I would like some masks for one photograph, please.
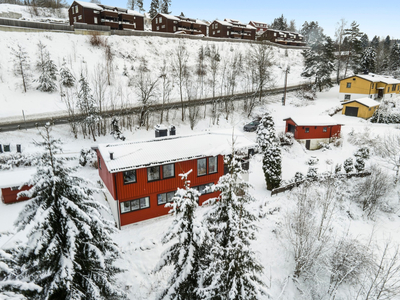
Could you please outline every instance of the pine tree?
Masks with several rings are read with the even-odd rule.
[[[288,26],[286,18],[284,18],[283,14],[279,17],[274,19],[273,23],[270,26],[270,28],[278,30],[286,31],[289,30],[289,26]]]
[[[400,48],[398,43],[396,42],[395,42],[391,49],[390,58],[389,68],[392,73],[393,73],[399,70],[400,68]]]
[[[331,78],[334,70],[334,62],[335,58],[333,53],[334,51],[334,47],[333,42],[330,37],[326,37],[322,32],[322,29],[319,30],[315,29],[309,36],[309,43],[310,49],[303,51],[304,61],[305,67],[301,75],[307,78],[313,78],[313,87],[321,92],[325,88],[329,88],[333,86]]]
[[[66,63],[65,59],[63,59],[63,63],[61,67],[59,72],[60,76],[60,84],[64,87],[70,88],[74,86],[76,80],[67,66]]]
[[[203,287],[200,291],[203,297],[207,299],[216,299],[220,300],[225,299],[235,300],[244,299],[260,299],[261,295],[265,294],[264,287],[261,277],[262,271],[262,267],[256,259],[250,245],[251,241],[255,239],[255,234],[257,217],[250,212],[247,208],[247,204],[254,201],[248,191],[250,185],[242,180],[241,174],[243,173],[240,162],[232,150],[232,155],[226,158],[226,162],[228,166],[228,173],[220,178],[215,188],[220,194],[218,198],[207,200],[211,207],[207,214],[205,215],[207,227],[214,237],[211,247],[209,264],[204,273]]]
[[[371,42],[371,45],[370,46],[374,48],[376,51],[378,48],[380,43],[380,39],[379,37],[375,35]]]
[[[150,5],[149,14],[151,18],[153,18],[159,13],[160,9],[160,3],[159,1],[161,0],[152,0]]]
[[[353,21],[350,28],[345,29],[345,34],[348,39],[349,45],[349,50],[348,48],[349,53],[348,58],[346,63],[346,67],[344,76],[346,77],[347,76],[347,72],[349,67],[355,72],[357,71],[360,64],[359,62],[360,60],[362,50],[361,41],[361,37],[363,34],[359,29],[359,24],[358,24],[354,21]]]
[[[353,169],[354,168],[353,163],[353,159],[351,158],[349,158],[345,160],[343,164],[343,167],[346,173],[350,173]]]
[[[368,49],[366,48],[370,47],[369,39],[367,34],[364,33],[361,37],[360,42],[361,40],[361,46],[363,50]]]
[[[363,72],[364,71],[371,72],[375,72],[376,70],[376,52],[374,48],[372,47],[368,47],[363,51],[360,62],[360,66],[359,71]]]
[[[206,254],[204,247],[206,241],[209,237],[208,232],[201,222],[197,219],[195,213],[198,206],[198,200],[201,193],[194,189],[190,188],[190,182],[187,176],[193,171],[191,170],[184,174],[180,174],[181,179],[185,181],[183,189],[178,188],[172,203],[167,203],[165,207],[171,207],[170,213],[175,217],[173,222],[167,232],[162,239],[163,244],[174,242],[168,249],[163,252],[162,257],[155,271],[159,271],[166,266],[170,265],[174,268],[168,280],[168,286],[159,297],[159,299],[172,299],[176,300],[185,299],[199,299],[198,289]]]
[[[52,59],[51,60],[50,54],[47,50],[44,54],[44,60],[41,64],[40,66],[41,74],[38,80],[35,80],[40,83],[38,84],[37,89],[43,92],[50,92],[50,93],[56,90],[57,90],[56,79],[57,67]]]
[[[18,44],[16,49],[12,48],[11,49],[11,53],[14,57],[14,73],[19,76],[21,76],[22,82],[22,84],[25,94],[30,85],[30,80],[31,76],[30,73],[30,69],[29,58],[27,53],[23,47]]]
[[[74,169],[64,165],[64,161],[55,155],[61,150],[59,145],[61,141],[53,139],[50,134],[51,128],[46,124],[45,131],[42,135],[44,141],[35,143],[46,150],[39,159],[39,166],[36,173],[29,183],[33,187],[28,191],[20,192],[18,196],[26,196],[32,199],[20,214],[15,224],[18,231],[27,230],[28,243],[18,255],[18,262],[20,266],[21,276],[29,278],[43,289],[29,299],[97,300],[102,299],[124,299],[124,293],[115,285],[114,276],[122,271],[113,264],[120,256],[118,247],[113,241],[110,235],[116,231],[111,221],[105,220],[100,211],[107,208],[94,200],[93,195],[94,191],[86,180],[73,175]]]
[[[263,116],[257,129],[257,142],[260,147],[261,151],[263,155],[263,169],[267,187],[268,190],[272,190],[274,188],[279,187],[281,180],[282,165],[281,154],[279,143],[275,133],[275,127],[274,122],[271,115],[267,112]]]
[[[26,298],[20,294],[25,293],[41,292],[42,288],[30,282],[23,281],[16,278],[16,269],[18,268],[17,264],[13,258],[13,255],[4,251],[0,248],[0,299],[6,299],[25,300]]]
[[[162,1],[160,5],[160,12],[166,14],[170,14],[171,12],[170,13],[169,9],[171,2],[171,0],[160,0]]]
[[[101,118],[98,114],[98,109],[95,101],[91,93],[91,89],[85,77],[81,73],[81,77],[79,81],[80,89],[77,96],[78,98],[77,105],[81,112],[85,117],[82,123],[88,127],[92,135],[94,141],[96,141],[95,134],[95,128],[96,124],[100,122]]]

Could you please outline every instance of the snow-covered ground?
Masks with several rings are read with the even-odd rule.
[[[69,23],[68,16],[68,8],[63,8],[57,9],[36,7],[36,11],[30,6],[24,6],[12,4],[4,3],[0,5],[0,17],[7,18],[23,20],[28,21],[45,22],[60,23]]]
[[[39,40],[45,44],[55,62],[60,66],[64,57],[76,76],[86,71],[92,79],[95,65],[104,62],[104,49],[91,47],[87,36],[53,33],[0,33],[0,86],[0,119],[20,115],[22,109],[26,114],[49,113],[65,109],[58,93],[49,94],[40,92],[32,88],[26,93],[22,93],[19,84],[19,78],[13,75],[10,47],[22,44],[28,51],[33,69]],[[312,299],[307,282],[296,283],[292,278],[294,267],[293,253],[285,231],[288,213],[296,207],[296,200],[290,192],[271,197],[266,188],[261,166],[263,161],[260,155],[255,155],[251,160],[249,181],[253,187],[251,193],[257,200],[248,207],[262,217],[257,223],[259,229],[252,247],[264,268],[263,278],[272,299]],[[166,246],[161,244],[161,237],[173,219],[169,215],[160,218],[126,226],[113,237],[123,252],[123,259],[118,263],[127,271],[118,277],[120,283],[126,290],[131,300],[156,299],[157,293],[164,289],[168,275],[168,268],[157,274],[153,270]],[[378,211],[373,219],[367,218],[358,205],[347,196],[354,190],[352,180],[342,187],[343,197],[335,210],[333,221],[329,229],[332,236],[339,238],[346,234],[371,248],[381,247],[390,237],[396,245],[400,243],[400,220],[398,212],[399,196],[397,187],[391,187],[389,198],[392,211],[386,212]],[[309,166],[306,162],[313,156],[318,159],[318,172],[331,171],[337,163],[342,164],[345,159],[353,156],[358,147],[349,142],[350,132],[356,135],[382,138],[387,133],[398,133],[399,128],[393,125],[373,124],[363,119],[345,116],[339,113],[332,117],[342,125],[342,145],[310,152],[296,142],[282,151],[282,175],[284,180],[290,180],[296,172],[307,173]],[[137,69],[140,57],[145,57],[150,69],[156,70],[178,44],[177,40],[153,37],[120,37],[112,36],[107,39],[115,52],[115,80],[107,96],[135,102],[137,98],[132,88],[127,86],[127,78],[121,74],[125,64],[131,73]],[[267,110],[271,112],[278,132],[285,130],[283,118],[299,115],[326,115],[340,106],[337,85],[327,92],[319,93],[315,101],[303,102],[290,93],[285,106],[281,105],[280,96],[266,97],[264,105],[256,107],[252,116],[261,115]],[[290,50],[285,56],[285,50],[274,49],[274,84],[283,85],[283,70],[288,62],[292,66],[288,84],[301,82],[302,57],[300,51]],[[13,223],[25,203],[6,205],[0,202],[0,248],[11,247],[18,240],[24,241],[23,233],[15,234]],[[97,137],[96,143],[79,135],[75,140],[67,124],[53,128],[53,135],[64,141],[63,150],[66,155],[78,157],[80,150],[97,144],[116,141],[109,135]],[[221,116],[218,125],[213,124],[209,116],[200,119],[193,131],[224,129],[241,131],[244,124],[251,120],[241,112],[243,107],[238,103],[235,112],[226,120]],[[15,144],[22,144],[22,153],[34,153],[40,151],[31,141],[40,139],[36,128],[12,132],[0,132],[0,144],[10,144],[15,154]],[[228,60],[233,48],[243,54],[249,53],[251,45],[246,44],[214,43]],[[135,128],[122,130],[128,141],[154,138],[154,131]],[[192,132],[189,125],[181,122],[179,111],[171,111],[169,123],[177,126],[177,134],[187,134]],[[186,45],[191,54],[190,65],[194,67],[196,54],[200,46],[212,46],[210,42],[188,40]],[[97,185],[99,177],[96,169],[87,166],[79,169],[79,174]],[[346,283],[340,290],[335,299],[355,299],[352,287]],[[389,175],[394,175],[394,171],[374,154],[367,162],[367,168],[377,162]],[[327,283],[327,277],[321,277],[314,289],[323,290]],[[8,176],[14,170],[0,170],[0,181]],[[256,133],[245,133],[249,139],[256,140]],[[197,211],[201,216],[208,208],[204,206]],[[176,89],[172,97],[178,98]],[[70,162],[77,165],[78,160]],[[99,202],[104,200],[99,196]]]

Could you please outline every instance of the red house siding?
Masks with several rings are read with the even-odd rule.
[[[168,214],[169,208],[165,208],[165,204],[158,205],[157,199],[157,195],[168,192],[176,191],[178,187],[183,188],[183,182],[178,174],[189,172],[187,171],[192,170],[188,178],[192,187],[210,183],[217,183],[219,179],[224,173],[224,157],[221,155],[218,156],[218,165],[217,172],[201,176],[197,176],[197,159],[178,162],[174,163],[175,171],[175,177],[171,178],[148,182],[147,177],[147,168],[141,168],[136,170],[136,183],[123,184],[123,172],[113,173],[109,173],[99,151],[97,150],[100,164],[99,171],[99,175],[115,200],[119,200],[119,204],[126,201],[138,199],[144,197],[150,197],[150,207],[135,211],[124,213],[120,213],[120,218],[121,226],[157,217]],[[218,196],[218,192],[200,195],[199,202],[200,205],[209,198]],[[162,166],[160,166],[160,174],[162,174]]]
[[[1,189],[2,197],[2,201],[6,204],[7,204],[24,201],[30,199],[27,197],[22,197],[18,199],[17,200],[17,195],[19,192],[28,190],[32,187],[30,186],[24,185],[21,189],[17,189],[13,190],[10,186],[10,188],[3,188]]]
[[[286,127],[285,132],[289,132],[289,124],[295,127],[294,138],[297,139],[311,139],[330,138],[335,136],[339,134],[341,130],[341,125],[337,125],[311,126],[313,125],[305,126],[298,126],[290,119],[286,121]],[[306,132],[306,128],[308,128],[310,132]],[[324,128],[327,128],[326,132],[323,131]]]

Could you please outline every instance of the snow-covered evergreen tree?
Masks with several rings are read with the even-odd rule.
[[[375,66],[376,68],[376,52],[374,48],[372,47],[367,47],[362,53],[360,62],[360,66],[359,71],[363,72],[364,71],[371,72],[375,72],[376,71]]]
[[[353,159],[351,158],[349,158],[345,160],[343,164],[343,167],[346,173],[350,173],[354,168],[353,163]]]
[[[163,244],[173,242],[163,253],[160,261],[155,270],[159,271],[166,266],[173,265],[173,270],[168,280],[168,286],[159,297],[159,299],[172,299],[176,300],[191,299],[200,299],[198,289],[206,254],[204,246],[209,236],[208,232],[199,219],[195,215],[198,204],[200,192],[194,189],[190,188],[190,182],[188,176],[192,170],[184,174],[180,174],[181,179],[185,181],[183,190],[179,187],[172,202],[165,205],[172,208],[169,212],[175,217],[173,222],[162,240]]]
[[[50,134],[50,128],[46,125],[46,131],[42,133],[43,141],[35,144],[44,147],[45,151],[41,157],[39,166],[36,173],[29,183],[33,187],[28,191],[20,192],[18,196],[27,196],[31,199],[19,215],[15,225],[18,231],[27,230],[28,243],[20,252],[17,259],[21,272],[20,277],[29,279],[43,288],[28,299],[72,299],[76,300],[123,299],[125,295],[117,286],[113,276],[122,271],[114,265],[115,261],[120,255],[118,247],[110,236],[115,230],[111,221],[105,220],[99,211],[107,209],[93,198],[94,191],[86,180],[72,175],[73,169],[65,166],[63,160],[56,156],[60,149],[58,140],[54,140]]]
[[[334,70],[334,62],[335,58],[333,54],[334,50],[333,42],[330,37],[328,37],[323,34],[322,29],[313,33],[313,38],[308,42],[310,49],[303,51],[304,61],[305,67],[301,75],[304,77],[312,79],[314,88],[319,90],[321,92],[325,88],[329,88],[333,86],[331,78],[332,78],[332,73]],[[315,35],[319,34],[319,36]]]
[[[395,42],[392,47],[390,55],[389,71],[390,70],[392,74],[396,72],[396,71],[400,71],[400,48],[398,43],[396,42]]]
[[[30,85],[31,78],[30,67],[30,63],[28,54],[22,46],[18,44],[16,48],[11,48],[11,54],[12,54],[14,58],[13,63],[14,61],[14,71],[15,75],[20,76],[21,76],[22,82],[22,84],[25,94]]]
[[[160,0],[151,0],[150,8],[148,12],[149,12],[150,17],[153,18],[157,15],[160,9]]]
[[[346,67],[344,76],[346,77],[347,75],[348,68],[351,68],[355,73],[358,69],[360,64],[360,59],[362,51],[362,49],[361,38],[363,34],[359,29],[359,24],[358,24],[354,21],[353,21],[350,28],[345,29],[345,35],[348,40],[348,48],[349,54],[346,63]]]
[[[63,59],[63,62],[59,72],[60,76],[60,83],[63,87],[70,88],[74,86],[76,80],[75,79],[68,67],[67,67],[65,59]]]
[[[41,68],[41,73],[37,81],[39,84],[37,87],[37,89],[43,92],[52,92],[56,90],[57,90],[57,86],[56,81],[57,80],[56,76],[57,70],[58,72],[57,67],[54,62],[51,58],[49,52],[45,52],[45,60]]]
[[[365,162],[363,158],[361,157],[357,157],[354,164],[354,168],[359,172],[363,171],[365,167]]]
[[[100,122],[101,118],[98,113],[98,108],[96,102],[93,97],[89,84],[85,77],[81,73],[81,77],[79,81],[80,87],[77,97],[78,97],[77,105],[81,112],[85,117],[83,124],[87,126],[89,130],[92,135],[94,141],[96,141],[95,134],[95,127],[98,122]]]
[[[226,158],[226,162],[228,166],[228,173],[220,178],[214,190],[221,192],[219,197],[206,201],[212,206],[205,216],[206,225],[214,238],[211,247],[209,263],[204,273],[203,282],[203,288],[200,289],[202,296],[207,299],[228,299],[232,300],[247,299],[260,299],[261,295],[266,293],[261,276],[262,272],[262,267],[255,257],[255,253],[251,249],[251,241],[255,239],[255,234],[257,217],[249,211],[247,205],[254,200],[248,191],[250,186],[247,182],[244,182],[241,175],[243,172],[240,162],[232,150],[232,155]]]
[[[160,7],[160,12],[166,14],[170,14],[169,8],[171,4],[171,0],[161,0]]]
[[[281,182],[282,162],[281,156],[280,143],[276,136],[274,122],[271,115],[267,112],[263,116],[257,129],[257,142],[260,147],[261,151],[263,155],[263,169],[267,187],[268,190],[272,190],[274,188],[279,187]]]
[[[14,268],[18,267],[16,263],[11,254],[4,251],[5,250],[0,249],[0,299],[5,300],[26,300],[27,298],[21,294],[23,293],[36,292],[40,292],[41,288],[35,284],[17,279],[16,275]]]

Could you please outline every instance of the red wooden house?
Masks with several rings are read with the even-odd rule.
[[[207,32],[208,24],[202,21],[195,19],[188,18],[179,16],[175,16],[161,13],[159,13],[152,19],[152,31],[157,32],[181,33],[195,35],[202,35],[206,36]]]
[[[283,31],[274,29],[267,29],[266,31],[262,33],[261,37],[258,39],[263,40],[267,40],[271,42],[280,44],[284,45],[301,46],[305,46],[306,44],[302,35],[298,33],[294,32]]]
[[[259,35],[261,34],[268,29],[268,24],[262,22],[250,21],[249,24],[250,25],[256,28],[256,34]]]
[[[99,25],[110,26],[111,29],[116,30],[144,30],[144,16],[136,11],[110,6],[99,4],[80,1],[74,1],[69,8],[69,17],[70,25],[77,23],[83,23],[91,25]]]
[[[286,121],[285,132],[289,132],[293,133],[295,139],[299,141],[300,143],[305,144],[306,149],[310,150],[314,150],[320,148],[321,143],[327,143],[331,142],[333,138],[338,137],[340,134],[342,125],[337,123],[332,117],[326,116],[301,116],[299,117],[294,117],[283,119]]]
[[[129,142],[110,144],[102,144],[95,148],[98,156],[99,172],[100,177],[108,191],[107,196],[115,219],[118,225],[122,226],[168,214],[169,208],[165,208],[165,204],[171,200],[179,186],[183,189],[183,182],[178,175],[192,170],[188,178],[192,187],[197,188],[202,194],[199,200],[200,205],[209,198],[218,196],[215,192],[208,192],[205,188],[218,182],[220,176],[224,175],[224,155],[230,154],[232,150],[231,140],[232,134],[212,133],[206,133],[187,136],[174,136],[158,138],[146,141]],[[235,149],[252,149],[255,145],[243,136],[237,136],[235,142]]]
[[[255,40],[256,28],[248,24],[244,24],[236,20],[228,19],[223,20],[225,21],[216,20],[211,23],[209,30],[209,37],[228,38],[253,40]]]
[[[25,197],[17,198],[17,194],[22,191],[28,190],[32,187],[28,185],[24,185],[24,183],[29,181],[31,177],[35,172],[37,170],[33,169],[25,169],[8,171],[4,171],[0,172],[0,192],[3,203],[8,204],[24,201],[29,199]]]

